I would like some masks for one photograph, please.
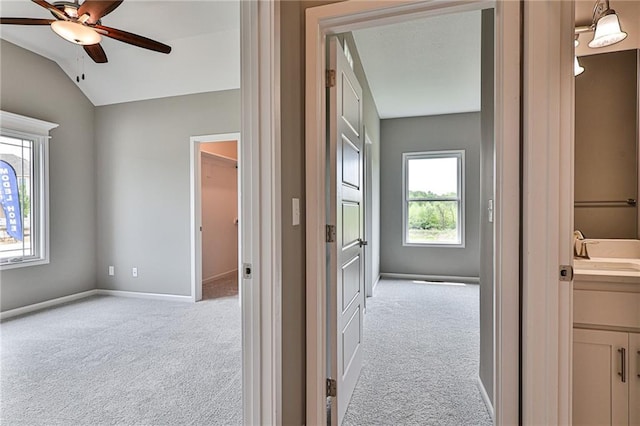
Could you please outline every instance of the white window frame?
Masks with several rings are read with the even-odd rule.
[[[32,198],[33,230],[32,240],[35,244],[36,252],[34,256],[11,259],[0,263],[0,270],[4,270],[45,264],[49,264],[49,148],[50,130],[57,128],[58,124],[48,122],[0,110],[0,132],[3,136],[33,141],[33,173],[32,180],[34,188]]]
[[[418,247],[461,248],[465,248],[465,194],[464,187],[465,150],[447,150],[445,151],[436,151],[406,152],[402,154],[402,158],[403,164],[402,169],[403,177],[402,182],[403,188],[402,216],[403,214],[403,246]],[[459,242],[453,242],[437,241],[425,243],[413,242],[408,242],[408,214],[410,201],[454,201],[458,202],[458,218]],[[456,198],[409,200],[408,175],[408,163],[410,160],[425,159],[437,159],[440,158],[456,158],[458,167],[458,185]]]

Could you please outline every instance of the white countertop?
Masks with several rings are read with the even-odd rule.
[[[574,281],[600,282],[640,284],[640,259],[632,258],[593,258],[589,259],[574,259]]]

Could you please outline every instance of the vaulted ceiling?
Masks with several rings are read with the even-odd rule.
[[[86,79],[76,83],[95,106],[155,98],[239,88],[240,84],[240,29],[239,0],[177,1],[125,0],[119,7],[102,19],[104,25],[144,36],[172,46],[172,52],[167,55],[143,49],[103,37],[102,45],[110,62],[103,64],[95,64],[80,47],[64,40],[54,33],[49,26],[26,26],[0,25],[0,37],[8,41],[55,61],[73,81],[84,73]],[[52,15],[47,10],[28,0],[1,0],[0,5],[0,16],[5,17],[26,17],[51,19]]]

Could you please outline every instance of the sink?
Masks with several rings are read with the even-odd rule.
[[[600,271],[617,271],[636,272],[640,272],[640,262],[623,261],[613,261],[610,259],[605,260],[583,259],[578,259],[574,260],[574,269]]]

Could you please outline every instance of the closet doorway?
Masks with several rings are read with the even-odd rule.
[[[240,134],[234,133],[193,137],[191,141],[192,239],[192,297],[194,301],[224,297],[239,296],[240,290],[239,268],[240,238],[239,219],[240,205],[239,201],[238,158]]]

